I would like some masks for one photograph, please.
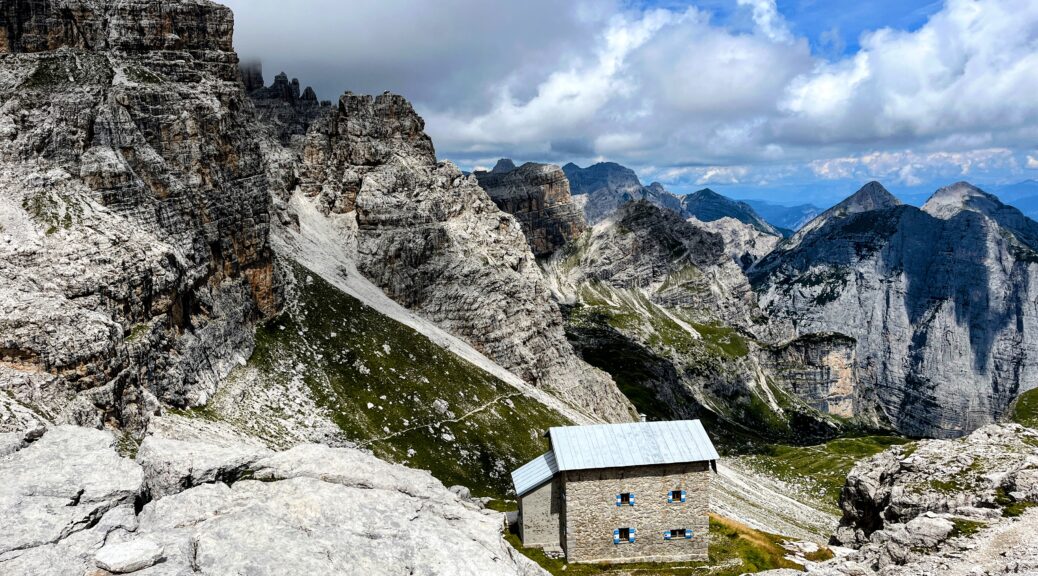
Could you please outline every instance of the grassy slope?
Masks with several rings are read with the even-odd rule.
[[[764,437],[794,441],[812,429],[812,421],[826,419],[769,382],[771,393],[787,415],[777,413],[756,389],[747,395],[743,382],[752,376],[753,364],[750,358],[750,343],[734,329],[717,324],[698,323],[681,309],[663,310],[638,291],[615,289],[603,283],[593,282],[581,287],[580,303],[567,311],[567,334],[586,361],[610,374],[639,411],[654,420],[700,417],[726,429],[733,426]],[[698,390],[670,391],[669,398],[660,398],[660,369],[668,365],[675,377],[687,383],[698,382]],[[696,337],[683,327],[679,321],[693,328],[701,337]],[[714,440],[724,443],[727,432]]]
[[[1010,420],[1025,426],[1038,429],[1038,389],[1034,389],[1020,395],[1014,404],[1010,416]]]
[[[548,558],[541,550],[523,548],[519,539],[514,533],[505,536],[511,544],[555,576],[567,575],[590,576],[609,574],[621,575],[628,574],[690,576],[700,574],[710,574],[716,576],[735,576],[741,574],[781,568],[802,569],[799,565],[785,559],[786,551],[779,545],[784,539],[779,536],[763,533],[731,520],[711,515],[710,532],[709,561],[703,562],[661,563],[634,563],[619,565],[591,564],[566,564],[564,560]]]
[[[275,388],[300,379],[320,407],[324,409],[346,437],[385,459],[430,471],[446,485],[464,484],[481,496],[506,497],[511,489],[510,471],[548,449],[543,435],[548,427],[569,424],[565,418],[537,402],[518,394],[514,388],[429,341],[426,337],[364,305],[297,264],[290,269],[297,279],[297,296],[286,312],[257,329],[255,350],[248,367],[259,372],[259,382]],[[268,410],[292,409],[274,404]]]
[[[834,512],[838,511],[840,493],[845,483],[847,475],[856,463],[896,445],[908,444],[910,440],[893,436],[864,436],[838,439],[814,446],[793,446],[781,444],[756,445],[756,453],[741,457],[741,461],[752,469],[798,487]]]

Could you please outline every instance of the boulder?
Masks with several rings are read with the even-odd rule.
[[[106,545],[97,552],[95,559],[98,567],[116,574],[131,573],[152,566],[161,560],[163,556],[163,548],[148,538],[140,538],[128,542]]]

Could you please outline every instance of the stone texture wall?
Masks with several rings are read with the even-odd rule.
[[[268,234],[270,200],[263,153],[242,87],[232,43],[233,20],[230,9],[205,1],[22,0],[0,4],[0,251],[0,395],[30,406],[43,420],[93,426],[116,425],[140,430],[161,401],[180,407],[203,405],[226,374],[252,351],[254,321],[277,313],[279,300]]]
[[[560,532],[562,508],[562,490],[561,481],[557,475],[553,480],[520,498],[520,533],[524,546],[557,547],[561,546]]]
[[[709,501],[709,486],[711,478],[708,462],[669,465],[565,472],[564,484],[566,511],[565,537],[568,562],[690,561],[708,559]],[[636,529],[635,543],[614,544],[613,530],[630,526]],[[680,528],[692,528],[694,536],[691,540],[680,538],[665,541],[663,532]],[[635,506],[616,506],[616,494],[627,492],[635,494]],[[668,503],[668,494],[674,490],[686,490],[686,503]]]
[[[535,256],[542,257],[549,256],[564,245],[583,234],[587,226],[582,210],[574,202],[570,192],[570,185],[562,169],[553,165],[531,163],[509,170],[502,170],[500,166],[492,172],[478,172],[474,174],[481,186],[500,209],[515,216],[520,223]]]
[[[791,391],[813,408],[826,413],[851,419],[862,410],[857,409],[855,368],[856,356],[855,351],[856,341],[840,334],[811,334],[767,351],[764,357],[764,363],[769,370],[787,390]]]

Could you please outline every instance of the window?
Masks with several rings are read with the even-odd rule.
[[[634,543],[636,531],[634,527],[626,527],[622,528],[618,528],[614,530],[614,544],[629,543]]]
[[[634,493],[631,493],[623,493],[617,494],[616,499],[616,506],[618,507],[626,505],[631,506],[635,506],[635,497]]]
[[[686,494],[687,494],[685,490],[673,490],[668,493],[668,503],[682,503],[686,502]]]
[[[666,530],[663,534],[665,540],[688,539],[692,539],[693,533],[691,529],[685,528],[680,528],[667,531]]]

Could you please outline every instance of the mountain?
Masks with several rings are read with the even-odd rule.
[[[777,229],[762,218],[749,204],[733,200],[719,194],[708,188],[685,196],[681,198],[683,213],[689,217],[694,217],[703,222],[711,222],[727,217],[749,225],[765,234],[776,236],[782,235]]]
[[[568,242],[582,235],[588,227],[582,209],[573,201],[568,180],[561,168],[551,165],[528,163],[518,168],[509,160],[501,160],[490,173],[478,171],[474,174],[480,185],[500,209],[515,216],[522,226],[531,248],[537,257],[549,256]]]
[[[571,162],[562,167],[574,195],[583,196],[585,214],[589,223],[593,225],[608,217],[624,204],[633,200],[644,200],[660,207],[669,209],[680,213],[682,209],[680,198],[666,191],[660,183],[654,183],[647,187],[643,186],[634,171],[615,163],[606,162],[593,165],[587,168],[581,168]]]
[[[5,5],[0,120],[0,155],[5,169],[0,174],[0,385],[0,405],[18,416],[0,427],[41,420],[99,427],[109,423],[139,431],[161,406],[192,407],[205,404],[228,373],[252,353],[255,323],[278,313],[281,301],[269,235],[271,201],[264,148],[254,132],[251,105],[243,91],[232,45],[232,15],[228,8],[204,2],[105,2],[83,0],[64,3],[17,3]]]
[[[1035,386],[1038,376],[1038,345],[1031,336],[1038,328],[1038,316],[1027,303],[1033,301],[1038,263],[1035,253],[1035,223],[993,197],[965,183],[938,190],[922,209],[902,204],[877,183],[870,183],[845,201],[816,218],[748,271],[770,321],[768,329],[773,340],[845,337],[855,342],[853,390],[849,390],[857,417],[889,422],[900,432],[914,436],[955,437],[998,419],[1018,394]]]
[[[640,411],[653,419],[703,418],[716,423],[716,429],[737,430],[769,438],[817,438],[835,435],[841,427],[785,389],[787,378],[766,372],[775,354],[754,335],[759,318],[754,294],[740,266],[731,258],[724,237],[646,201],[629,202],[577,242],[571,243],[541,265],[566,311],[568,338],[586,361],[608,372]],[[801,362],[790,356],[785,365],[818,381],[828,381],[830,355],[820,353]]]
[[[743,200],[750,206],[763,218],[777,229],[795,232],[823,211],[819,208],[810,204],[791,206],[776,204],[763,200]]]

